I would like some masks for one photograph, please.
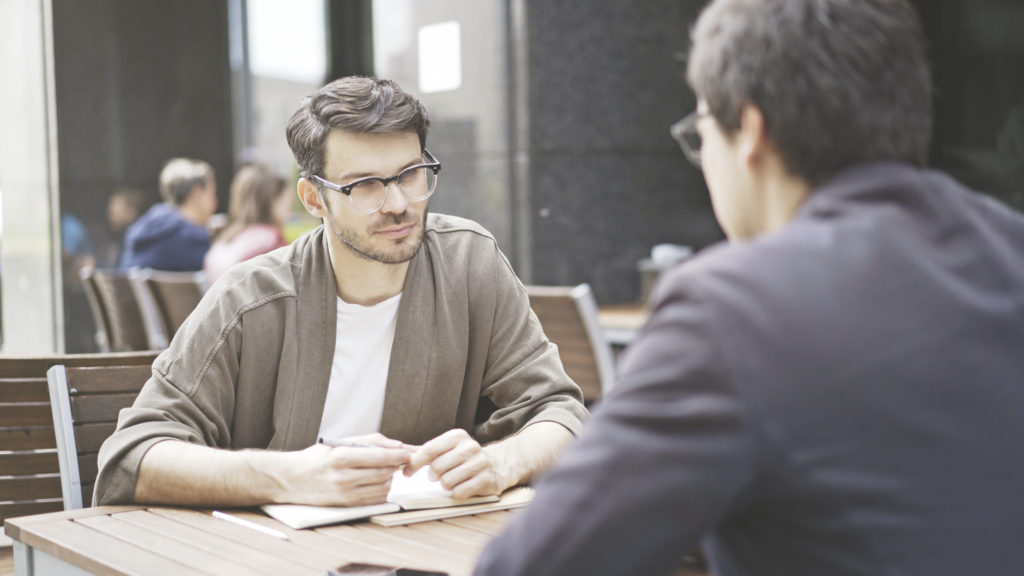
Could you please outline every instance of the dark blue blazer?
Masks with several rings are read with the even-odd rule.
[[[485,552],[477,574],[563,575],[568,574],[665,574],[705,536],[710,560],[717,575],[828,576],[1024,575],[1024,217],[938,173],[893,163],[851,167],[815,191],[784,230],[749,242],[713,248],[675,270],[657,287],[651,319],[622,362],[618,384],[554,471],[540,483],[536,499]]]

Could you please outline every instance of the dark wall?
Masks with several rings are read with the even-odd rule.
[[[107,198],[116,187],[135,187],[144,193],[143,209],[158,201],[157,178],[163,163],[171,157],[186,156],[208,161],[216,171],[221,208],[226,207],[227,192],[233,169],[227,2],[222,0],[91,0],[87,2],[53,2],[54,60],[61,213],[74,215],[86,227],[97,250],[105,228]],[[91,350],[91,319],[72,264],[65,268],[65,333],[68,352]]]
[[[529,50],[532,264],[533,282],[540,284],[573,284],[585,281],[592,284],[599,302],[633,301],[639,297],[638,259],[649,256],[652,245],[668,242],[702,247],[721,238],[701,173],[687,162],[667,130],[671,124],[695,108],[695,100],[684,80],[688,31],[704,1],[652,0],[641,2],[594,2],[586,0],[537,0],[528,3]]]
[[[1024,5],[1018,0],[914,0],[928,40],[935,85],[933,139],[930,156],[933,165],[952,174],[960,180],[979,191],[991,195],[1020,210],[1024,210],[1024,73],[1024,37],[1018,32],[1024,23]]]
[[[152,202],[157,201],[156,180],[163,163],[171,157],[186,156],[206,160],[216,169],[220,195],[224,198],[233,171],[227,2],[206,0],[91,0],[87,2],[54,2],[54,42],[60,177],[63,209],[86,219],[102,217],[106,196],[114,186],[125,185],[141,188]]]

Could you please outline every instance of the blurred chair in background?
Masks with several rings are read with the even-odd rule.
[[[108,269],[84,268],[81,272],[81,276],[95,321],[98,328],[97,341],[102,352],[119,352],[158,349],[166,346],[166,340],[161,347],[151,345],[138,300],[127,271]]]
[[[129,274],[149,340],[151,347],[161,349],[167,346],[180,326],[198,304],[209,286],[204,272],[174,272],[149,269],[133,269]]]
[[[612,352],[598,323],[596,302],[589,284],[584,283],[576,286],[546,286],[530,285],[526,287],[531,307],[538,318],[547,337],[558,346],[560,358],[567,373],[582,390],[585,403],[589,405],[600,399],[611,387],[614,381],[614,368]]]
[[[208,286],[203,272],[175,272],[146,269],[117,270],[87,268],[82,271],[82,280],[97,327],[97,343],[103,352],[115,352],[164,349],[183,322],[200,301]]]

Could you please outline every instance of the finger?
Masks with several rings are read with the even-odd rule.
[[[421,446],[412,456],[409,462],[410,474],[414,472],[424,465],[432,462],[440,455],[450,450],[456,446],[464,439],[469,438],[468,434],[465,430],[459,429],[453,429],[429,441]]]
[[[481,474],[489,471],[489,464],[486,458],[481,453],[463,462],[458,466],[451,469],[439,476],[439,480],[442,486],[448,490],[452,490],[459,485]]]
[[[393,470],[405,465],[409,462],[409,454],[401,449],[336,447],[332,449],[331,455],[334,466],[349,468],[368,468],[389,467]]]
[[[459,499],[472,497],[473,496],[499,494],[499,489],[497,481],[493,474],[488,471],[481,474],[476,475],[459,484],[451,489],[452,496]]]
[[[444,475],[474,458],[477,454],[481,454],[481,447],[474,441],[470,439],[462,442],[458,445],[434,459],[429,465],[432,472],[432,479],[436,479]]]
[[[343,438],[345,441],[350,442],[366,444],[379,447],[393,449],[399,449],[405,446],[402,442],[387,437],[379,433],[374,433],[370,434]]]

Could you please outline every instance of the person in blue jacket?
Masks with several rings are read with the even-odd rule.
[[[183,158],[175,158],[166,163],[160,174],[160,191],[164,202],[153,206],[127,230],[120,266],[123,270],[136,267],[176,271],[197,271],[202,269],[205,255],[210,247],[210,236],[206,226],[217,207],[216,184],[212,167],[205,162]]]

